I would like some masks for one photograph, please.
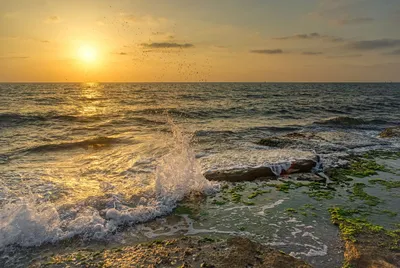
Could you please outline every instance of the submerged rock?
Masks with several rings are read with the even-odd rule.
[[[315,124],[324,125],[332,125],[336,126],[341,125],[345,126],[360,125],[369,123],[369,122],[359,118],[355,118],[346,116],[340,116],[338,117],[330,118],[315,122]]]
[[[144,243],[136,245],[113,249],[107,249],[99,251],[81,250],[76,250],[76,252],[51,256],[43,256],[40,260],[35,262],[31,267],[114,267],[207,267],[236,268],[251,267],[288,268],[307,268],[311,266],[302,261],[277,250],[262,245],[251,241],[249,239],[238,237],[231,238],[227,240],[223,240],[207,237],[184,237],[178,239],[158,240],[148,243]]]
[[[388,128],[382,131],[379,135],[382,138],[400,138],[400,126],[396,127],[394,127]]]

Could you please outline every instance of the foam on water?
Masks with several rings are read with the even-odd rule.
[[[171,122],[174,138],[174,143],[169,153],[162,157],[155,171],[152,189],[144,193],[134,207],[128,206],[118,202],[118,198],[114,203],[114,208],[109,208],[104,211],[105,218],[101,216],[100,211],[89,206],[82,207],[77,205],[64,211],[49,201],[45,202],[32,195],[26,198],[22,197],[18,200],[7,204],[0,208],[0,251],[11,245],[28,246],[36,246],[46,243],[50,243],[79,235],[86,239],[100,239],[110,235],[120,224],[134,224],[149,221],[157,217],[169,214],[183,198],[193,192],[210,193],[218,190],[219,185],[206,180],[201,172],[201,168],[196,159],[195,154],[189,145],[190,137],[183,134],[181,130]]]
[[[312,159],[316,156],[314,152],[310,151],[291,149],[265,149],[265,147],[261,149],[240,148],[233,150],[229,150],[219,153],[207,156],[201,159],[203,168],[204,171],[208,172],[218,170],[243,169],[264,166],[269,166],[274,168],[277,173],[286,167],[290,166],[291,161],[302,159]]]

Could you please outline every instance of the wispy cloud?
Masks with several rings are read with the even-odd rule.
[[[313,56],[325,54],[322,52],[318,52],[306,51],[301,54],[306,55]]]
[[[282,54],[285,52],[281,49],[262,49],[260,50],[250,50],[250,53],[263,54]]]
[[[61,22],[61,18],[59,16],[53,15],[51,16],[50,16],[44,21],[47,23],[59,23]]]
[[[193,44],[187,43],[182,44],[169,42],[158,42],[160,43],[155,42],[153,43],[143,43],[142,46],[146,48],[157,49],[177,48],[182,48],[180,49],[189,48],[193,48],[194,46]]]
[[[343,41],[343,38],[338,37],[334,36],[325,35],[315,32],[314,33],[304,34],[297,34],[289,36],[286,36],[274,38],[276,40],[324,40],[328,41],[337,42]]]
[[[391,48],[400,46],[400,39],[377,39],[375,40],[369,40],[355,41],[348,44],[348,48],[360,50],[371,50],[380,49]]]
[[[341,25],[358,25],[363,24],[370,23],[374,21],[374,18],[368,17],[358,17],[354,18],[347,18],[335,20],[332,21],[335,23]]]
[[[119,52],[114,54],[122,56],[125,56],[129,54],[125,52]]]

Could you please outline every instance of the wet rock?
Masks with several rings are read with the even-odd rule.
[[[369,122],[362,119],[344,116],[338,116],[340,117],[336,117],[319,121],[315,122],[315,124],[324,125],[328,125],[339,126],[341,125],[346,126],[359,125],[366,124]]]
[[[317,137],[316,136],[315,134],[310,132],[294,132],[285,135],[273,137],[270,137],[260,140],[257,144],[270,147],[283,148],[293,146],[298,146],[304,143],[304,141],[308,141]]]
[[[231,182],[248,181],[260,180],[270,178],[274,178],[280,176],[280,175],[297,173],[310,172],[317,164],[316,160],[310,159],[303,160],[299,160],[289,163],[282,164],[279,169],[277,166],[279,165],[274,165],[270,166],[241,169],[223,170],[206,172],[204,175],[208,180],[217,181],[227,181]],[[278,174],[277,171],[281,170]]]
[[[258,243],[253,242],[246,238],[237,237],[226,240],[221,240],[214,238],[206,237],[184,237],[177,239],[162,240],[114,249],[108,249],[100,251],[78,250],[72,253],[58,254],[55,256],[43,256],[30,266],[33,267],[51,266],[56,267],[167,267],[205,267],[228,268],[258,267],[283,268],[307,268],[311,266],[302,261],[277,250],[262,245]]]
[[[378,135],[382,138],[400,138],[400,126],[396,127],[387,128]]]

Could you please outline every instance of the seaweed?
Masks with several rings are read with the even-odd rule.
[[[286,212],[290,214],[294,214],[297,213],[297,210],[293,208],[289,208],[285,209]]]
[[[371,184],[376,185],[374,184],[379,184],[386,187],[386,189],[390,190],[391,189],[396,188],[400,188],[400,181],[388,181],[381,179],[370,179],[368,182]]]
[[[254,199],[256,197],[265,193],[269,193],[272,191],[270,190],[258,190],[252,193],[248,196],[248,199]]]
[[[330,213],[332,223],[339,226],[342,236],[344,240],[349,240],[356,243],[356,236],[362,232],[371,232],[375,233],[384,230],[382,226],[369,223],[366,219],[361,218],[357,217],[352,217],[356,214],[360,214],[358,210],[349,210],[339,207],[335,207],[327,209]]]
[[[380,199],[374,196],[370,195],[364,191],[364,188],[367,186],[363,183],[355,183],[353,186],[353,192],[351,196],[350,195],[350,200],[359,199],[365,201],[366,204],[370,206],[375,206],[382,202]]]

